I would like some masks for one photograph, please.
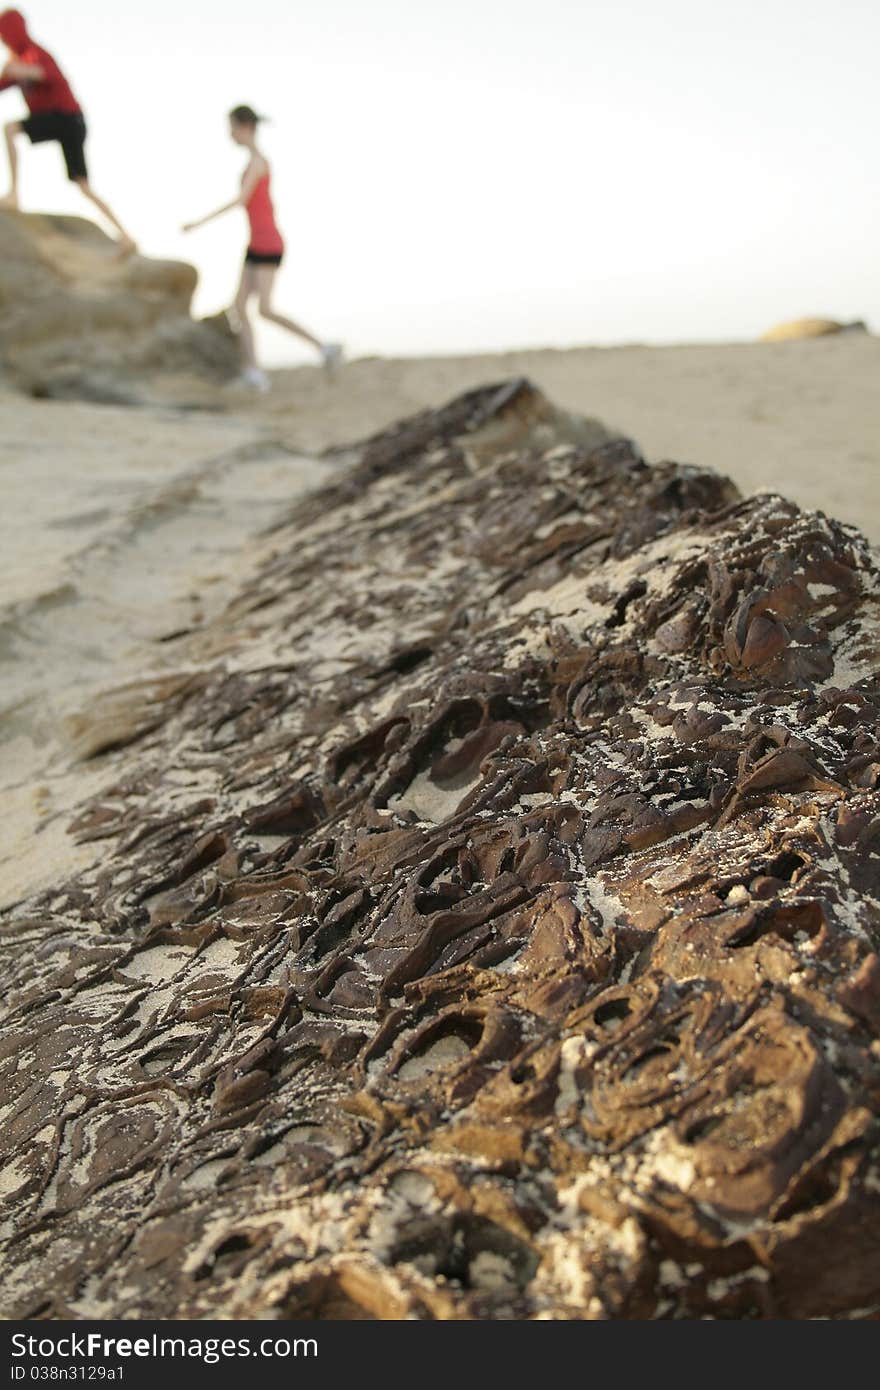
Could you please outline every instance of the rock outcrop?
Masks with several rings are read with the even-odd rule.
[[[3,1311],[18,1317],[814,1318],[872,1316],[880,1303],[880,729],[879,573],[859,533],[772,495],[741,500],[727,480],[692,466],[646,466],[629,443],[585,422],[576,441],[526,382],[480,390],[367,442],[345,472],[276,528],[273,554],[218,625],[181,643],[180,674],[162,690],[128,691],[133,716],[106,726],[97,707],[87,717],[114,784],[82,808],[70,832],[94,848],[94,868],[17,909],[4,925],[2,1190],[6,1204]]]
[[[0,366],[12,383],[35,395],[121,401],[140,399],[153,378],[180,371],[216,378],[232,375],[238,362],[235,338],[223,320],[193,321],[189,310],[197,279],[195,269],[184,263],[120,257],[118,247],[93,224],[77,217],[0,212]]]
[[[808,317],[784,322],[774,326],[761,335],[761,342],[771,342],[796,341],[833,335],[848,332],[867,332],[867,326],[863,320],[844,322],[818,317]]]

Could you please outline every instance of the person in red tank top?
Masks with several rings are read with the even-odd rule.
[[[57,62],[47,50],[36,44],[29,34],[24,18],[18,10],[10,9],[0,13],[0,38],[12,55],[0,72],[0,91],[16,86],[20,87],[29,111],[26,119],[9,122],[3,127],[10,170],[10,190],[0,205],[17,209],[19,205],[18,186],[18,156],[15,144],[16,137],[23,133],[34,143],[57,141],[61,147],[69,179],[76,183],[86,197],[103,213],[119,234],[121,245],[128,254],[136,249],[135,244],[107,203],[97,195],[90,185],[85,155],[86,125],[82,110]]]
[[[256,295],[261,317],[284,328],[308,342],[320,352],[325,367],[332,371],[342,360],[342,345],[322,341],[301,325],[273,309],[272,296],[276,274],[284,255],[284,241],[276,223],[271,194],[271,171],[268,161],[256,146],[257,130],[260,118],[250,106],[238,106],[229,113],[229,128],[232,141],[250,150],[250,157],[244,171],[238,196],[206,216],[185,224],[181,230],[189,232],[235,208],[244,208],[248,218],[250,234],[239,286],[234,303],[239,324],[243,363],[242,381],[263,391],[269,388],[269,378],[258,366],[253,330],[248,313],[249,302]]]

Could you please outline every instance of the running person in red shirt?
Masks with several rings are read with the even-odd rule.
[[[85,152],[86,126],[82,110],[57,63],[51,55],[30,38],[22,13],[10,8],[0,15],[0,38],[13,55],[0,72],[0,91],[19,85],[30,113],[26,119],[7,123],[4,128],[10,171],[10,192],[0,203],[7,207],[18,208],[18,158],[15,141],[18,134],[25,133],[32,143],[58,141],[61,146],[69,179],[77,184],[83,193],[104,215],[119,233],[121,246],[127,253],[136,250],[135,244],[111,209],[94,191],[89,183]]]
[[[268,390],[269,380],[257,363],[253,330],[248,315],[248,303],[256,294],[261,317],[304,339],[319,351],[325,366],[331,371],[342,360],[341,344],[323,342],[299,324],[275,311],[272,306],[272,294],[275,277],[283,258],[284,242],[275,220],[270,189],[270,165],[255,143],[260,117],[248,106],[237,106],[229,114],[231,140],[250,150],[250,159],[242,175],[240,195],[208,215],[182,226],[184,233],[193,230],[237,207],[245,207],[250,225],[250,238],[235,303],[240,325],[240,337],[244,362],[242,380],[261,390]]]

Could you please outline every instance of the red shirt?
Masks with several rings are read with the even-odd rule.
[[[41,67],[45,76],[40,80],[19,82],[26,103],[31,113],[59,111],[77,114],[81,109],[68,83],[54,58],[44,49],[32,43],[20,54],[15,56],[19,62]],[[16,80],[5,79],[0,84],[0,89],[15,85]]]
[[[42,79],[30,81],[13,78],[0,78],[0,90],[19,84],[29,110],[33,113],[55,111],[78,113],[81,109],[68,83],[52,55],[32,40],[27,30],[23,16],[16,10],[4,10],[0,15],[0,39],[15,54],[15,60],[28,65],[39,67],[43,73]]]

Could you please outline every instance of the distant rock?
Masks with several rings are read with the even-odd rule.
[[[777,324],[762,335],[760,341],[771,342],[792,341],[833,335],[845,332],[867,332],[867,324],[862,320],[844,322],[818,317],[806,317]]]
[[[231,375],[238,365],[237,340],[223,317],[196,322],[189,309],[197,281],[196,269],[182,262],[152,260],[138,255],[121,259],[116,244],[91,223],[78,217],[6,212],[0,212],[0,367],[8,381],[33,395],[134,403],[148,396],[150,381],[172,372],[212,379]]]

